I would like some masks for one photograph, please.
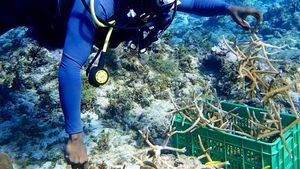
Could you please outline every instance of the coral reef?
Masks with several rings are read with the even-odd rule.
[[[300,76],[299,71],[296,70],[297,66],[276,58],[281,55],[280,50],[285,47],[279,47],[264,43],[254,34],[250,41],[245,40],[241,43],[237,42],[233,43],[234,47],[230,46],[227,41],[223,38],[223,42],[225,46],[221,44],[213,50],[219,51],[215,55],[221,55],[224,63],[223,69],[221,71],[222,77],[219,79],[228,83],[225,87],[223,84],[218,85],[221,93],[225,95],[231,95],[232,97],[241,99],[246,98],[247,102],[252,101],[254,104],[256,101],[256,106],[262,107],[260,100],[266,102],[268,97],[278,94],[276,91],[282,92],[282,89],[286,89],[283,94],[288,96],[286,101],[290,104],[291,111],[296,115],[298,114],[295,105],[293,100],[291,97],[291,93],[297,93],[297,85],[299,85],[299,80]],[[289,73],[286,69],[291,69],[295,71]],[[274,92],[270,91],[274,89],[276,90]],[[283,98],[276,100],[284,100]],[[274,57],[273,55],[278,55]],[[295,100],[297,102],[297,97]]]
[[[273,44],[278,46],[287,45],[281,52],[268,58],[272,65],[282,75],[274,77],[259,77],[265,81],[260,83],[259,78],[253,78],[253,70],[246,58],[240,56],[249,53],[240,47],[241,52],[237,53],[237,46],[249,39],[247,34],[232,22],[230,17],[214,17],[208,18],[189,15],[179,12],[174,22],[161,39],[152,45],[146,53],[138,55],[136,52],[128,50],[125,44],[109,52],[107,66],[111,76],[110,81],[104,86],[100,88],[94,88],[87,83],[84,70],[82,71],[83,81],[82,104],[82,120],[84,124],[85,139],[90,157],[90,168],[140,168],[141,160],[130,158],[138,152],[145,153],[144,137],[149,141],[150,148],[156,145],[170,146],[164,143],[172,122],[170,118],[170,111],[176,109],[174,102],[180,107],[185,107],[192,104],[195,94],[211,85],[217,92],[216,96],[223,100],[231,100],[257,106],[263,106],[261,100],[267,101],[272,97],[274,102],[265,102],[266,105],[276,107],[279,103],[285,110],[295,109],[299,111],[300,107],[300,97],[298,84],[300,59],[299,47],[299,2],[294,0],[272,2],[257,0],[245,0],[241,1],[231,0],[229,3],[257,7],[265,12],[264,19],[259,35],[259,39],[252,39],[256,43]],[[66,168],[67,166],[63,158],[63,147],[67,137],[63,129],[63,116],[60,106],[57,87],[57,71],[61,55],[61,50],[48,48],[35,41],[25,26],[10,31],[0,37],[0,152],[8,153],[12,158],[14,168]],[[175,168],[197,167],[201,165],[197,158],[192,159],[183,155],[177,157],[170,154],[165,154],[163,150],[159,158],[164,164],[156,163],[157,167],[168,164]],[[276,71],[266,62],[260,64],[256,63],[256,68],[261,71]],[[272,126],[277,133],[282,133],[279,122],[277,126]],[[264,83],[271,84],[272,91],[263,87]],[[145,133],[139,134],[138,130],[149,131],[149,138]],[[286,62],[275,62],[271,60],[283,60]],[[242,67],[238,64],[242,62],[246,63]],[[253,99],[245,99],[248,94]],[[294,104],[294,109],[290,102],[291,98]],[[223,34],[227,40],[221,39]],[[263,93],[258,92],[264,88]],[[204,159],[210,159],[205,155]],[[255,138],[260,134],[256,133]]]

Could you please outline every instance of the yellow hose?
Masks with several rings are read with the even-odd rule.
[[[113,29],[113,27],[110,27],[108,33],[107,33],[103,48],[103,50],[101,51],[106,52],[107,51],[109,43]]]
[[[97,26],[102,27],[109,27],[98,20],[95,12],[95,5],[94,0],[90,0],[90,7],[92,19],[93,19]],[[108,23],[113,24],[116,23],[114,22],[116,21],[112,21]]]
[[[96,15],[95,10],[95,5],[94,0],[90,0],[90,10],[92,18],[97,26],[105,28],[105,27],[109,27],[108,26],[99,21]],[[109,43],[113,29],[113,27],[110,27],[108,33],[107,33],[103,48],[103,50],[101,51],[105,52],[107,51]],[[113,21],[108,22],[111,24],[115,24],[115,23],[114,19]]]

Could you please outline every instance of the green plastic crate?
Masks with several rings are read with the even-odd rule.
[[[215,130],[208,128],[202,128],[200,127],[196,130],[192,132],[184,134],[177,134],[173,136],[171,140],[172,146],[179,148],[186,147],[187,150],[186,155],[198,156],[202,154],[202,153],[199,147],[198,139],[198,135],[200,135],[205,148],[212,147],[210,154],[213,160],[218,161],[229,161],[231,165],[225,168],[230,169],[238,169],[242,168],[247,169],[265,168],[280,169],[300,169],[300,123],[297,123],[282,135],[286,138],[287,144],[293,155],[293,160],[290,156],[283,144],[281,138],[278,138],[271,143],[255,140],[238,135]],[[263,115],[259,112],[265,112],[265,110],[247,106],[236,104],[226,102],[222,102],[222,110],[229,111],[237,107],[240,107],[234,112],[245,119],[236,121],[243,130],[247,130],[248,123],[248,118],[247,107],[251,112],[254,111],[258,119],[261,119]],[[182,127],[182,120],[180,116],[176,115],[174,126],[178,130],[185,130],[192,124],[186,121]],[[293,115],[281,113],[283,127],[287,126],[296,120],[296,119]]]

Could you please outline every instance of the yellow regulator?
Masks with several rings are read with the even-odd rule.
[[[107,82],[109,78],[108,70],[107,72],[104,68],[106,53],[106,52],[108,48],[109,42],[113,29],[114,28],[110,28],[109,30],[102,50],[99,50],[93,59],[90,63],[86,71],[88,78],[90,84],[95,87],[98,87],[107,83]],[[97,63],[96,61],[98,61],[98,65]]]
[[[98,83],[103,84],[104,84],[108,81],[109,77],[108,72],[106,70],[102,69],[103,70],[98,70],[95,75],[95,78]]]

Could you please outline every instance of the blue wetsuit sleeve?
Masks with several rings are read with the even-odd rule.
[[[92,20],[90,14],[86,10],[80,0],[75,0],[72,10],[70,14],[67,26],[67,31],[63,53],[62,59],[59,68],[58,76],[59,80],[59,93],[62,110],[64,114],[65,122],[65,129],[68,134],[72,134],[82,132],[83,129],[80,116],[81,94],[82,87],[81,86],[81,81],[80,70],[87,60],[90,54],[91,49],[93,45],[96,28]],[[112,16],[114,11],[113,10],[114,5],[113,0],[101,0],[96,2],[96,12],[97,16],[105,20]]]
[[[227,15],[228,13],[228,9],[229,5],[225,2],[222,0],[180,0],[181,4],[179,5],[178,6],[178,11],[180,11],[194,14],[202,16],[210,16],[223,15]]]
[[[95,29],[93,24],[90,19],[88,13],[86,13],[84,8],[80,2],[80,0],[76,0],[74,4],[73,8],[70,14],[67,26],[67,30],[64,47],[62,59],[59,68],[59,91],[61,106],[64,114],[65,122],[65,129],[67,133],[72,134],[81,132],[83,129],[81,122],[80,115],[80,108],[81,86],[81,81],[80,70],[86,61],[90,53],[93,43],[93,37]]]

